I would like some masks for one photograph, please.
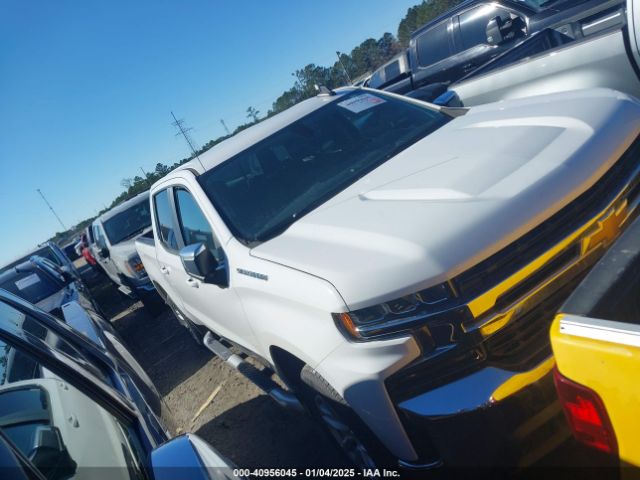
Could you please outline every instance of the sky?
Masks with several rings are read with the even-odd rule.
[[[63,230],[38,193],[41,189],[67,228],[95,214],[110,204],[123,189],[120,181],[154,169],[158,162],[169,165],[189,155],[188,147],[171,124],[172,111],[189,126],[194,140],[200,145],[225,133],[219,119],[224,119],[230,130],[247,121],[246,110],[252,105],[264,115],[278,95],[293,85],[293,72],[307,64],[333,65],[336,51],[348,52],[368,37],[378,38],[386,31],[396,34],[399,21],[418,0],[324,0],[320,2],[301,0],[171,0],[112,0],[108,2],[0,0],[0,233],[0,265]]]

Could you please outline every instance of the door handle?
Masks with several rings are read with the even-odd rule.
[[[189,286],[193,288],[199,288],[199,282],[193,278],[190,278],[186,280],[186,281]]]
[[[170,271],[167,267],[163,266],[162,267],[161,265],[160,270],[163,274],[167,275],[171,272]]]

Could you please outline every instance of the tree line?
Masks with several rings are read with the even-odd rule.
[[[251,105],[246,110],[247,122],[236,127],[233,132],[209,141],[194,153],[200,155],[219,143],[241,131],[300,102],[317,94],[315,86],[322,85],[332,89],[349,84],[371,73],[380,66],[407,48],[411,33],[421,26],[447,10],[459,4],[463,0],[423,0],[421,4],[410,7],[398,26],[397,35],[387,32],[377,39],[371,38],[367,39],[347,53],[337,52],[336,62],[329,66],[309,64],[294,72],[294,84],[277,98],[264,116]],[[192,155],[176,162],[172,165],[157,163],[154,171],[121,180],[123,192],[114,199],[110,206],[99,214],[146,190],[155,182],[177,167],[191,160],[196,155]],[[83,221],[68,231],[57,233],[51,240],[63,243],[74,236],[93,220],[92,218]]]

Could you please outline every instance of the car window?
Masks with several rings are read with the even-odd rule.
[[[170,204],[168,190],[165,189],[161,191],[154,196],[154,202],[156,218],[156,235],[166,247],[172,250],[177,250],[178,248],[173,222],[172,208]]]
[[[481,44],[487,44],[487,36],[486,29],[488,24],[491,19],[499,15],[506,16],[508,19],[509,13],[492,5],[482,5],[471,9],[463,13],[459,17],[459,21],[462,49],[465,50]]]
[[[145,479],[143,462],[146,455],[133,425],[116,417],[98,403],[75,387],[73,383],[54,374],[27,353],[8,343],[0,341],[0,429],[14,448],[22,453],[34,467],[49,480],[89,478],[101,471],[107,472],[109,478],[128,479]]]
[[[181,232],[186,246],[198,243],[203,243],[214,255],[217,251],[219,246],[215,240],[212,230],[206,218],[190,192],[184,189],[177,189],[175,193],[176,197],[176,206],[178,214]]]
[[[346,188],[374,169],[446,123],[450,118],[435,110],[387,95],[370,92],[355,91],[340,97],[285,127],[200,176],[198,180],[220,215],[237,238],[248,245],[265,241],[277,235],[297,220]]]
[[[29,268],[28,270],[20,271],[10,271],[0,276],[0,288],[8,291],[32,303],[37,303],[53,295],[62,289],[63,287],[52,279],[48,277],[43,273],[34,268]]]
[[[111,245],[117,244],[132,238],[143,231],[151,225],[150,207],[148,198],[135,204],[103,221],[104,231]]]
[[[451,55],[449,40],[448,22],[443,22],[427,31],[421,35],[416,39],[416,47],[419,65],[422,67],[427,67],[438,62]]]
[[[105,248],[107,247],[102,230],[99,225],[95,224],[93,228],[94,228],[94,233],[95,241],[96,245],[100,248]]]
[[[388,65],[384,68],[386,82],[397,77],[400,75],[400,60],[396,60]]]

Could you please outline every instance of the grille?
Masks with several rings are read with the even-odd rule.
[[[462,297],[471,298],[482,294],[488,286],[496,285],[519,270],[570,234],[607,207],[627,182],[637,168],[640,157],[640,139],[636,139],[632,145],[619,160],[601,179],[598,183],[540,225],[502,250],[453,279],[453,283]],[[630,203],[640,192],[640,178],[636,177],[625,193],[628,193]]]
[[[424,357],[387,379],[386,385],[391,397],[398,403],[456,380],[489,366],[515,371],[525,371],[534,367],[550,356],[552,352],[549,341],[549,329],[556,312],[587,272],[583,270],[569,280],[563,278],[563,285],[558,288],[554,288],[553,293],[538,303],[490,337],[483,341],[478,341],[474,347],[470,337],[465,344],[458,344]]]
[[[529,370],[551,355],[551,349],[549,341],[549,329],[555,314],[569,295],[586,274],[584,270],[570,279],[563,279],[563,285],[553,290],[553,293],[538,303],[525,313],[487,339],[484,344],[487,354],[487,360],[488,364],[509,370]]]

